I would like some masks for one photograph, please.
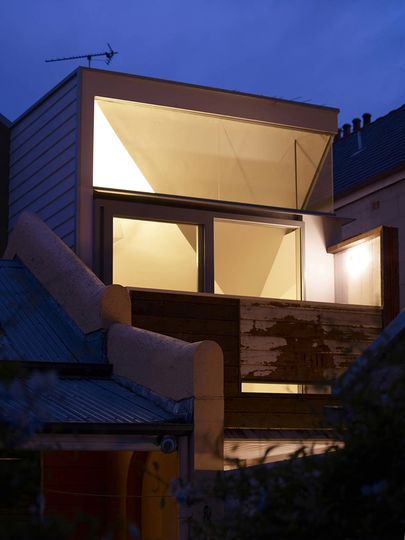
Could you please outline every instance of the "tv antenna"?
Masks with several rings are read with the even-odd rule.
[[[91,68],[91,62],[94,57],[98,57],[105,56],[106,59],[105,62],[108,66],[113,58],[118,52],[113,50],[110,44],[107,43],[109,50],[105,51],[106,52],[93,53],[82,55],[73,56],[60,58],[50,59],[46,59],[45,62],[56,62],[60,61],[73,60],[85,58],[88,60],[88,67]]]

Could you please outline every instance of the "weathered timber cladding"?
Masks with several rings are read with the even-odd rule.
[[[382,313],[380,308],[327,304],[320,303],[265,300],[254,301],[242,299],[240,304],[241,328],[241,379],[281,382],[320,382],[342,372],[375,339],[382,329]]]
[[[131,290],[133,325],[191,342],[209,339],[218,342],[224,353],[225,428],[322,429],[323,407],[337,402],[329,395],[286,395],[241,393],[241,374],[246,380],[269,381],[294,381],[299,382],[322,381],[331,367],[332,371],[345,369],[381,331],[381,310],[377,308],[365,308],[316,303],[228,298],[222,296]]]
[[[24,210],[29,210],[38,214],[69,246],[74,248],[75,238],[77,135],[78,123],[78,81],[75,74],[14,124],[11,129],[10,151],[9,212],[9,230],[11,230],[19,214]]]
[[[237,398],[233,397],[229,398],[225,401],[225,427],[230,428],[246,428],[259,429],[263,428],[304,430],[309,429],[317,429],[325,427],[323,420],[324,414],[324,407],[336,404],[337,400],[329,396],[299,395],[245,394]]]
[[[134,326],[157,332],[190,342],[195,342],[203,340],[214,340],[221,346],[224,356],[224,373],[225,395],[232,395],[236,396],[240,394],[239,360],[239,300],[211,296],[139,291],[133,290],[131,294],[132,304],[132,321]]]

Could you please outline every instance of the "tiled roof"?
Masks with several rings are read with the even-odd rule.
[[[14,379],[10,386],[0,386],[1,416],[7,421],[19,425],[29,417],[34,423],[75,425],[102,424],[122,424],[126,425],[141,424],[183,423],[191,421],[189,404],[185,403],[178,407],[179,403],[159,396],[144,396],[145,388],[138,392],[135,383],[125,384],[120,378],[82,377],[55,377],[36,372],[31,377],[23,379]]]
[[[376,120],[360,130],[336,141],[333,146],[334,172],[334,189],[337,196],[359,187],[369,179],[373,179],[384,173],[405,165],[405,104],[399,108]]]
[[[27,268],[17,260],[0,260],[0,360],[13,360],[37,362],[56,362],[95,363],[106,362],[104,350],[104,333],[100,331],[85,335],[56,302]]]

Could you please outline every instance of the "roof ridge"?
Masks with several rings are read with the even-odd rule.
[[[401,109],[405,109],[405,103],[381,116],[378,117],[365,126],[363,126],[359,129],[356,131],[350,133],[349,135],[340,137],[340,138],[334,141],[334,145],[336,145],[342,143],[347,140],[352,138],[352,136],[362,132],[368,128],[378,123],[385,119],[389,116],[399,112]]]
[[[125,377],[113,373],[111,379],[120,385],[140,396],[153,402],[162,408],[166,411],[182,418],[186,421],[192,421],[193,402],[192,398],[183,399],[178,401],[161,395],[142,385]]]

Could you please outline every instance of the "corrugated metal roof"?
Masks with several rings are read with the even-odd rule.
[[[32,421],[35,425],[39,423],[80,424],[159,424],[171,422],[184,423],[190,420],[189,415],[182,413],[176,413],[171,409],[170,405],[166,408],[154,401],[132,391],[116,380],[101,378],[58,378],[53,376],[36,373],[27,379],[16,379],[7,387],[3,385],[0,389],[0,409],[3,420],[20,425],[22,420],[25,426],[28,421]]]
[[[69,317],[26,267],[18,260],[0,260],[0,360],[10,360],[52,362],[83,362],[87,363],[106,362],[104,350],[104,333],[100,331],[85,335]]]
[[[378,119],[359,131],[340,139],[333,144],[334,174],[334,185],[335,195],[343,194],[363,184],[367,179],[375,177],[405,164],[405,104],[399,108]]]

